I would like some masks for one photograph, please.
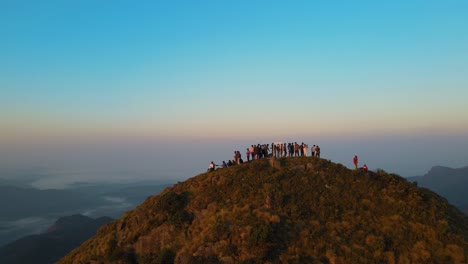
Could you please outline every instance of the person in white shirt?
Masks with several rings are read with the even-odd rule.
[[[208,168],[208,171],[214,171],[215,170],[215,166],[216,166],[212,160]]]

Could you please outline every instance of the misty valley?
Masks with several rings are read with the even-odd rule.
[[[158,193],[171,184],[160,181],[139,181],[124,183],[76,183],[69,186],[65,189],[50,189],[42,190],[32,187],[30,183],[23,181],[17,181],[10,179],[0,179],[0,205],[3,211],[0,215],[0,247],[23,236],[43,233],[59,218],[70,215],[79,214],[94,218],[106,216],[114,219],[118,218],[126,211],[131,209],[143,201],[150,195]]]

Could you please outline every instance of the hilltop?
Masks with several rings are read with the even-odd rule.
[[[322,159],[310,157],[256,160],[246,165],[239,165],[199,175],[177,184],[148,199],[133,210],[128,212],[120,219],[100,229],[96,236],[62,259],[60,263],[259,263],[467,263],[468,249],[468,218],[443,198],[425,188],[420,188],[397,175],[384,172],[365,172],[358,170],[350,170],[344,166]]]

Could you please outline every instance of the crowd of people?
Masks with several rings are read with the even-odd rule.
[[[272,157],[278,158],[285,157],[308,156],[308,145],[304,143],[299,144],[296,142],[292,143],[274,142],[270,144],[263,144],[251,145],[251,147],[246,149],[246,153],[247,162],[254,160]],[[236,165],[244,164],[244,160],[242,158],[242,154],[238,151],[234,151],[233,160],[228,160],[228,162],[223,161],[221,165],[217,165],[212,161],[208,167],[208,171],[214,171],[217,167],[224,168]],[[311,156],[314,157],[320,158],[320,147],[317,145],[313,145],[310,150],[311,150]],[[354,169],[361,169],[367,172],[368,171],[368,167],[365,163],[362,168],[358,168],[358,157],[356,154],[353,158]]]
[[[299,144],[296,142],[292,143],[274,142],[271,145],[271,153],[272,154],[268,155],[270,149],[268,144],[263,145],[267,156],[272,156],[277,158],[284,157],[308,156],[308,145],[304,143]],[[311,148],[311,156],[320,157],[320,147],[317,145],[313,145]],[[250,152],[252,156],[252,160],[258,158],[254,150],[256,146],[252,145]],[[247,156],[249,152],[249,149],[247,149]],[[261,155],[260,158],[261,158],[265,155]]]
[[[292,143],[274,142],[270,143],[272,144],[263,144],[251,145],[251,147],[246,149],[246,156],[247,162],[254,160],[272,157],[278,158],[285,157],[308,156],[308,150],[309,146],[304,143],[299,144],[296,142]],[[239,165],[244,163],[240,151],[234,151],[233,160],[228,160],[228,162],[223,161],[219,166],[212,161],[208,167],[208,171],[212,171],[216,169],[216,167],[224,168],[236,165]],[[320,147],[317,145],[313,145],[310,150],[311,152],[311,156],[320,158]]]

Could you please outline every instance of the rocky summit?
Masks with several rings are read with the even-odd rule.
[[[64,258],[59,263],[264,263],[455,263],[468,263],[468,217],[435,193],[416,185],[397,175],[379,171],[375,172],[349,169],[342,165],[314,157],[296,157],[277,159],[265,159],[201,174],[179,183],[151,197],[121,218],[101,228],[96,235]]]

